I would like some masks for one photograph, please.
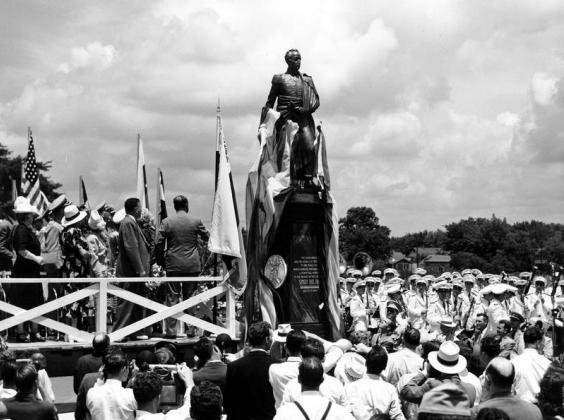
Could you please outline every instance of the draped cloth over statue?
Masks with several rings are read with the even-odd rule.
[[[270,283],[265,274],[265,263],[276,247],[275,240],[286,226],[280,226],[287,207],[296,194],[303,194],[296,187],[291,185],[290,176],[292,144],[299,128],[295,122],[287,120],[280,127],[279,122],[280,113],[269,109],[259,129],[260,146],[258,155],[249,172],[246,191],[247,243],[248,282],[245,294],[245,303],[248,321],[265,320],[276,326],[281,319],[295,319],[299,317],[305,321],[318,318],[320,311],[329,323],[333,337],[339,337],[341,326],[340,313],[337,302],[339,265],[338,244],[338,221],[335,201],[330,192],[330,183],[325,146],[325,139],[320,127],[318,127],[314,144],[314,175],[315,191],[311,193],[316,200],[321,202],[322,213],[320,217],[324,226],[319,248],[319,258],[322,262],[320,273],[320,285],[323,302],[315,308],[308,305],[297,286],[291,286],[289,307],[285,308],[278,290]]]

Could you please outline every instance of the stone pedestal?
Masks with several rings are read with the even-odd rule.
[[[327,316],[327,309],[324,304],[327,291],[326,244],[325,237],[327,233],[323,221],[323,202],[316,191],[306,188],[295,191],[285,207],[273,246],[270,254],[277,254],[283,257],[288,267],[288,275],[283,285],[277,290],[279,298],[274,300],[279,323],[290,323],[295,327],[304,329],[324,337],[331,338],[331,330]]]

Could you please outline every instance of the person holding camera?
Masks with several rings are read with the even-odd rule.
[[[137,373],[133,380],[133,393],[138,406],[135,418],[138,420],[158,420],[187,419],[191,417],[190,406],[190,396],[194,383],[191,369],[187,367],[185,363],[177,365],[177,372],[180,379],[184,382],[186,389],[182,406],[176,409],[170,410],[166,414],[159,412],[160,402],[160,397],[163,385],[162,380],[158,374],[152,371],[146,371]],[[221,414],[221,404],[219,408]]]

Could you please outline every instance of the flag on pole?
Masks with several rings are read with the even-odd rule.
[[[137,195],[141,203],[141,207],[149,209],[148,193],[148,189],[146,171],[145,163],[142,140],[141,139],[140,134],[138,134],[137,164]]]
[[[40,182],[32,134],[31,129],[28,127],[28,151],[25,163],[25,167],[22,167],[22,177],[21,186],[22,194],[27,197],[32,205],[36,207],[40,214],[44,214],[48,206],[48,202],[40,190]]]
[[[157,230],[161,223],[161,221],[168,217],[165,198],[165,192],[163,175],[161,169],[157,167],[157,191],[156,210],[155,219]]]
[[[12,198],[12,202],[14,202],[18,196],[17,185],[16,179],[11,178]]]
[[[247,280],[247,272],[245,252],[232,175],[222,128],[220,110],[218,104],[216,135],[217,139],[216,150],[216,184],[209,243],[209,250],[221,256],[228,270],[227,280],[237,294],[241,294],[245,288]]]
[[[84,181],[82,176],[79,176],[79,206],[82,206],[87,209],[90,210],[90,205],[87,194]]]

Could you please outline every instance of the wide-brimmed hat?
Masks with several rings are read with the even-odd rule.
[[[40,214],[36,207],[32,205],[27,197],[20,196],[19,195],[14,202],[14,210],[13,208],[14,213],[19,214],[30,213],[36,215],[40,215]]]
[[[366,374],[367,370],[364,358],[360,355],[356,353],[349,353],[351,354],[345,358],[343,365],[344,371],[346,375],[348,380],[353,381],[360,379]]]
[[[291,324],[279,324],[277,329],[273,334],[273,340],[277,342],[283,343],[287,342],[286,341],[287,336],[292,330]]]
[[[496,283],[492,285],[491,286],[491,293],[493,293],[495,295],[500,295],[504,293],[508,290],[508,286],[506,284],[502,283]]]
[[[450,328],[456,328],[457,326],[457,325],[451,317],[445,317],[440,321],[440,325],[441,327]]]
[[[113,223],[118,224],[122,222],[126,215],[125,209],[123,208],[115,212],[112,218]]]
[[[470,404],[469,397],[466,391],[462,388],[453,383],[445,383],[428,391],[424,395],[418,410],[419,413],[437,414],[441,416],[466,417],[471,418]]]
[[[67,227],[77,223],[84,219],[88,214],[84,211],[80,211],[76,205],[70,204],[72,205],[67,205],[64,209],[64,216],[61,223],[64,227]]]
[[[67,198],[65,194],[61,194],[50,203],[48,207],[48,211],[52,212],[57,209],[63,206],[68,202]]]
[[[90,229],[95,230],[102,230],[105,228],[106,224],[102,217],[100,215],[97,210],[92,210],[89,217],[88,221],[88,225]]]
[[[462,356],[460,356],[460,349],[458,345],[451,341],[446,341],[441,344],[438,351],[429,352],[428,360],[432,367],[438,371],[447,374],[457,374],[463,371],[467,365],[466,359]]]

